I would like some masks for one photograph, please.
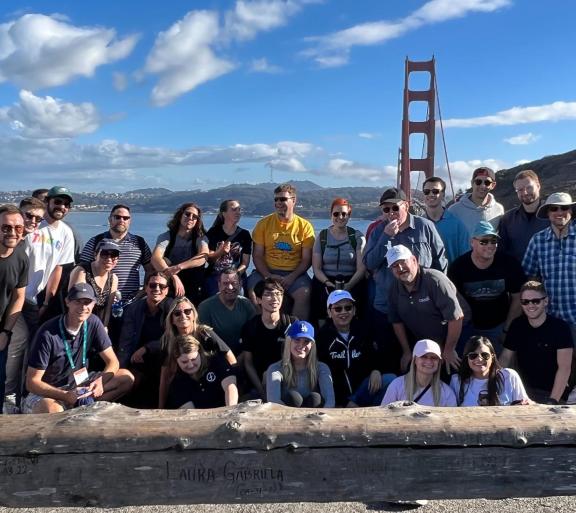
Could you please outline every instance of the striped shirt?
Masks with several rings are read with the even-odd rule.
[[[117,264],[113,271],[118,276],[118,289],[122,294],[122,300],[128,300],[134,297],[140,288],[140,267],[149,263],[151,259],[151,252],[149,247],[142,237],[129,233],[122,239],[114,241],[120,246],[120,256]],[[81,262],[90,262],[94,260],[95,241],[101,236],[95,236],[88,240],[81,253]],[[109,231],[102,234],[105,238],[114,239]]]
[[[530,241],[522,264],[527,276],[540,277],[547,291],[549,298],[549,304],[548,313],[559,318],[571,324],[576,324],[576,228],[574,222],[571,222],[566,237],[559,239],[550,227],[535,234]]]

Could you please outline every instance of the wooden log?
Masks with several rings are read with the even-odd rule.
[[[131,505],[253,502],[346,501],[370,501],[426,498],[430,499],[524,497],[576,494],[576,409],[572,407],[528,406],[488,408],[426,408],[415,405],[380,408],[319,410],[293,409],[270,404],[246,403],[233,408],[198,411],[140,411],[112,404],[99,403],[60,414],[19,416],[4,416],[0,425],[0,505],[20,507],[93,506],[113,507]]]

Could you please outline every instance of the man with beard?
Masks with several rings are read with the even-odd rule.
[[[542,203],[540,196],[540,183],[537,174],[531,170],[523,170],[516,175],[513,182],[516,193],[521,204],[517,207],[506,212],[500,222],[499,228],[500,242],[498,249],[522,262],[528,244],[533,235],[549,226],[549,219],[541,219],[536,214]]]
[[[24,232],[24,221],[18,208],[12,205],[2,205],[0,209],[0,413],[3,409],[6,375],[6,361],[13,328],[20,313],[24,302],[24,294],[28,276],[28,259],[23,251],[18,247]]]

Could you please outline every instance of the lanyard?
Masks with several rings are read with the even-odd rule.
[[[65,332],[63,318],[64,320],[64,315],[62,315],[59,322],[61,336],[63,340],[66,354],[72,370],[74,371],[76,366],[73,359],[72,354],[71,348],[66,337]],[[86,367],[87,343],[87,324],[84,320],[82,327],[82,367]]]

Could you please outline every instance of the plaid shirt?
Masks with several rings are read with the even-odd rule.
[[[530,241],[522,263],[525,272],[528,277],[539,277],[546,288],[549,298],[549,313],[571,324],[576,324],[576,223],[571,222],[567,236],[560,240],[550,227],[535,234]]]

